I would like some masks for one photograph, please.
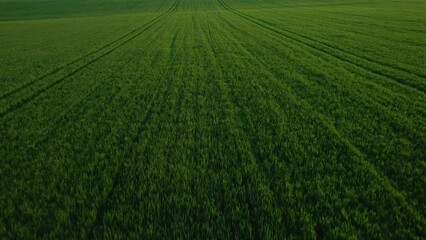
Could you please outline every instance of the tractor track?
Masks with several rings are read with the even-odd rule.
[[[64,76],[57,78],[52,82],[45,86],[32,92],[27,96],[22,97],[18,101],[7,106],[4,110],[0,112],[0,118],[3,118],[9,114],[19,109],[49,90],[54,87],[63,82],[70,77],[73,76],[99,60],[105,57],[128,43],[134,39],[150,29],[159,22],[163,19],[172,14],[176,11],[179,4],[180,0],[177,0],[168,11],[150,21],[127,34],[112,42],[99,49],[56,70],[55,70],[41,78],[37,81],[33,81],[19,88],[0,97],[0,100],[11,96],[18,93],[31,86],[37,82],[45,79],[50,76],[53,76],[70,67],[88,57],[95,55],[103,50],[108,49],[107,51],[97,56],[80,66],[75,69],[71,70]],[[113,48],[107,49],[112,46]],[[115,43],[119,43],[116,46]]]
[[[405,71],[405,70],[394,68],[393,67],[372,61],[364,57],[357,56],[328,44],[323,43],[319,41],[290,31],[274,27],[269,23],[265,21],[241,12],[232,8],[228,5],[222,0],[218,0],[220,6],[224,9],[246,20],[251,22],[264,29],[284,37],[298,43],[320,52],[341,61],[362,69],[373,74],[389,79],[401,85],[408,87],[413,90],[425,94],[426,86],[418,85],[412,83],[405,80],[373,68],[364,66],[364,65],[352,60],[348,57],[344,57],[345,54],[368,62],[379,65],[383,67],[391,68],[394,70],[413,75],[423,79],[424,77],[415,73]],[[328,48],[336,52],[340,52],[340,54],[333,54],[318,46],[314,45],[315,43],[318,44],[323,45],[323,47]],[[305,41],[298,39],[297,37],[305,39]],[[306,42],[310,41],[314,43]],[[285,31],[286,33],[281,32]]]

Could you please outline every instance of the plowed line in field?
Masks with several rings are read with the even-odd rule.
[[[77,111],[84,113],[85,108],[84,107],[84,103],[92,97],[94,93],[99,91],[104,85],[105,81],[103,81],[96,85],[96,87],[89,92],[82,98],[76,103],[69,108],[62,114],[57,119],[54,124],[47,133],[45,137],[36,142],[35,147],[36,148],[39,146],[46,144],[49,140],[53,138],[53,137],[60,127],[62,127],[61,123],[63,117],[67,115],[67,114],[74,113]],[[135,54],[120,67],[120,69],[124,69],[125,67],[137,57],[137,54]],[[113,96],[118,95],[119,91],[115,91]],[[73,120],[67,119],[64,123],[72,121]],[[75,114],[76,117],[79,114]]]
[[[42,80],[57,73],[58,72],[72,66],[73,65],[85,59],[90,57],[103,50],[117,43],[133,34],[149,24],[169,13],[172,10],[168,10],[163,14],[138,27],[130,32],[111,42],[98,49],[95,50],[79,58],[48,73],[17,88],[11,91],[0,96],[0,100],[7,98],[29,87],[37,82]],[[173,4],[172,9],[174,6]]]
[[[421,78],[426,78],[426,75],[419,73],[413,72],[410,70],[403,67],[385,62],[365,56],[360,55],[352,52],[340,47],[335,46],[329,43],[304,35],[298,33],[290,30],[286,28],[287,29],[276,27],[276,28],[289,33],[306,40],[314,42],[332,49],[337,50],[354,58],[358,58],[363,60],[369,62],[382,66],[379,67],[385,67],[411,75]],[[264,20],[257,17],[250,16],[250,17],[266,24],[270,26],[274,26],[274,24],[270,22]],[[308,21],[308,19],[297,16],[293,16],[305,21]],[[320,17],[324,19],[331,19],[324,16],[320,15],[315,17]],[[352,31],[353,33],[361,34],[360,32]],[[341,25],[341,23],[333,23],[336,24]],[[276,15],[282,16],[280,13]]]
[[[132,139],[132,143],[138,143],[143,131],[145,125],[151,117],[155,107],[159,107],[155,103],[155,101],[161,98],[165,98],[167,95],[167,89],[169,89],[171,85],[170,82],[165,83],[166,78],[172,69],[173,63],[176,58],[176,54],[175,50],[178,49],[175,47],[178,33],[176,31],[171,44],[171,50],[168,67],[161,77],[162,86],[157,88],[155,92],[152,96],[149,102],[145,113],[142,118],[140,123],[136,134]],[[119,186],[120,180],[123,176],[124,160],[118,167],[115,174],[112,178],[112,185],[106,196],[102,201],[96,212],[96,217],[89,233],[88,239],[94,239],[96,226],[101,226],[103,222],[104,215],[109,209],[109,200],[112,199],[114,193]]]
[[[380,109],[382,112],[377,111],[376,114],[384,114],[391,119],[392,119],[397,122],[399,117],[401,116],[396,117],[396,116],[387,111],[386,105],[381,104],[375,97],[378,97],[374,95],[364,95],[360,94],[361,90],[357,89],[358,90],[353,89],[354,96],[353,99],[357,101],[361,101],[361,104],[366,106],[367,107],[370,105],[374,105],[376,109],[374,110]],[[223,18],[222,17],[223,22],[235,30],[235,31],[239,31],[241,34],[245,35],[248,33],[245,31],[241,28],[236,27],[230,20]],[[258,60],[262,62],[263,66],[268,67],[269,70],[270,68],[267,63],[267,62],[260,58],[253,52],[248,50],[251,55],[251,56],[255,57],[256,55]],[[407,127],[406,131],[410,131],[413,135],[416,135],[416,132],[412,129],[408,129]],[[278,38],[273,38],[278,41],[282,42],[282,39]],[[383,87],[377,84],[373,83],[375,85],[383,89]],[[307,82],[312,82],[316,85],[317,85],[317,82],[313,81],[309,81]],[[320,88],[324,89],[327,89],[327,86],[323,87]],[[275,77],[276,76],[278,75],[274,73]],[[319,86],[315,86],[317,88],[320,86],[318,85]],[[287,44],[287,42],[284,43]],[[347,97],[346,95],[345,98]]]
[[[145,28],[129,38],[102,54],[96,57],[90,61],[85,63],[81,66],[62,77],[52,82],[46,86],[42,88],[37,90],[28,96],[21,99],[17,102],[8,106],[7,108],[0,113],[0,119],[20,108],[50,89],[63,82],[68,78],[72,76],[94,63],[118,49],[128,43],[148,30],[163,19],[173,13],[177,8],[178,4],[174,4],[170,10],[167,13],[162,15],[151,21],[147,24],[143,25]],[[177,0],[176,3],[179,3],[180,0]]]
[[[404,80],[379,71],[371,68],[368,68],[354,61],[348,60],[347,58],[328,52],[321,48],[311,43],[306,42],[284,33],[276,29],[275,27],[268,25],[263,21],[261,21],[249,15],[240,12],[229,7],[226,3],[221,0],[218,0],[219,4],[225,9],[244,19],[253,23],[269,31],[301,44],[309,47],[341,61],[352,65],[362,69],[373,74],[381,76],[394,81],[402,86],[410,87],[412,89],[420,93],[425,94],[426,86],[417,86],[411,83],[409,83]],[[339,49],[332,48],[336,51]]]
[[[21,153],[33,149],[37,149],[41,146],[46,144],[49,140],[55,138],[59,129],[63,129],[67,122],[74,122],[85,113],[88,108],[87,104],[94,102],[99,103],[99,101],[94,101],[97,93],[104,91],[110,87],[113,81],[108,80],[116,75],[118,78],[125,68],[136,58],[140,56],[140,52],[138,51],[122,61],[116,62],[117,68],[111,76],[103,78],[99,82],[95,82],[86,93],[79,98],[69,104],[64,111],[57,111],[53,118],[46,123],[41,130],[41,133],[31,141],[36,143],[32,145],[31,149],[27,144],[18,141],[14,146],[14,153]],[[154,42],[157,41],[156,38],[152,38],[145,44],[144,42],[142,50],[151,47]],[[120,91],[109,93],[109,96],[116,96]],[[13,156],[5,157],[5,159],[15,159]],[[26,125],[20,127],[24,130],[29,127]],[[161,29],[166,23],[159,25]],[[96,105],[91,104],[91,106],[96,108]],[[157,38],[160,34],[155,34]]]
[[[355,154],[356,158],[352,158],[357,161],[365,170],[369,172],[374,176],[381,182],[383,186],[389,193],[393,193],[395,197],[397,197],[407,211],[411,213],[412,216],[415,216],[414,212],[416,212],[412,206],[407,202],[405,198],[398,189],[388,177],[379,170],[377,168],[375,165],[366,160],[363,153],[337,130],[330,122],[326,116],[319,112],[315,110],[313,106],[308,102],[298,96],[287,86],[277,79],[277,78],[273,72],[269,71],[265,63],[250,53],[248,49],[243,46],[239,45],[241,49],[249,55],[253,61],[257,61],[263,67],[264,71],[267,71],[271,78],[275,83],[278,87],[288,92],[290,97],[300,103],[304,108],[308,110],[307,112],[312,112],[311,116],[319,119],[319,121],[331,134],[336,136],[337,140],[338,138],[344,147],[345,147]],[[279,106],[282,104],[273,99]],[[246,63],[251,65],[251,63],[247,62]]]
[[[416,73],[399,66],[386,63],[375,60],[368,57],[359,55],[346,50],[341,48],[308,36],[297,33],[286,28],[282,28],[276,27],[271,23],[262,19],[244,14],[245,15],[249,17],[265,24],[296,36],[306,40],[309,41],[319,44],[336,51],[338,52],[339,51],[353,58],[358,59],[375,64],[380,65],[380,67],[385,67],[398,71],[411,75],[421,78],[426,78],[426,76],[421,74]]]
[[[237,163],[242,166],[251,165],[251,171],[255,172],[262,179],[266,178],[264,175],[259,169],[258,163],[259,159],[258,155],[253,150],[252,142],[250,140],[249,133],[245,131],[243,127],[239,126],[245,124],[252,125],[252,122],[250,118],[243,119],[239,113],[232,109],[240,109],[241,112],[247,114],[249,111],[242,103],[237,101],[238,97],[235,93],[225,89],[233,88],[226,82],[222,80],[224,85],[219,87],[222,89],[222,98],[228,102],[228,111],[229,118],[233,124],[229,124],[227,127],[237,151]],[[252,186],[252,182],[258,183],[260,180],[251,180],[257,178],[245,169],[239,169],[246,179],[241,183],[244,185],[245,193],[244,195],[246,204],[248,205],[249,221],[253,231],[253,235],[255,239],[260,239],[260,227],[257,221],[256,208],[260,207],[259,205],[254,203],[252,197],[252,189],[257,187]],[[234,124],[239,123],[241,124]]]
[[[226,116],[232,120],[226,122],[233,123],[241,123],[250,125],[251,121],[246,121],[239,116],[233,109],[240,109],[246,113],[248,108],[234,100],[239,98],[229,91],[232,87],[224,80],[225,78],[221,67],[218,60],[218,54],[213,45],[213,41],[211,32],[210,23],[208,23],[207,30],[204,28],[204,33],[206,37],[206,40],[209,44],[209,50],[212,56],[215,68],[219,76],[217,83],[220,94],[226,109]],[[254,167],[258,176],[252,176],[246,169],[241,169],[242,174],[249,179],[259,177],[263,180],[265,178],[264,174],[259,170],[257,162],[257,157],[252,149],[252,145],[249,140],[248,133],[237,124],[228,124],[226,126],[237,149],[237,156],[238,160],[236,164],[238,164],[242,166],[250,164]],[[251,192],[253,188],[251,181],[243,181],[242,185],[244,185],[246,202],[247,202],[250,219],[250,224],[252,228],[254,238],[259,239],[261,234],[261,228],[257,221],[255,211],[256,207],[253,201]],[[258,181],[253,180],[253,182],[258,183]],[[247,160],[247,163],[242,162]]]

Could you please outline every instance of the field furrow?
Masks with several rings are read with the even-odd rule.
[[[25,84],[17,89],[11,91],[0,98],[4,104],[5,101],[8,105],[4,106],[0,114],[0,119],[20,108],[40,95],[78,73],[97,61],[102,58],[110,54],[117,49],[128,43],[148,30],[160,21],[161,19],[174,12],[178,6],[179,0],[177,0],[175,4],[165,13],[161,15],[129,33],[80,59],[77,60],[46,75],[46,77],[42,77],[38,79]],[[55,79],[49,82],[43,81],[43,85],[31,87],[33,84],[41,81],[47,78],[47,77]],[[59,77],[55,73],[62,70],[65,69],[65,76]],[[76,69],[73,69],[75,63],[79,63]],[[21,91],[30,92],[27,94],[21,92]],[[90,59],[89,61],[85,61],[86,57]],[[68,67],[72,69],[67,71]],[[30,86],[31,88],[27,90]]]
[[[426,89],[424,85],[425,76],[414,74],[417,78],[412,80],[409,78],[399,78],[397,74],[388,73],[385,68],[387,66],[379,66],[379,68],[375,68],[374,64],[381,65],[378,63],[372,62],[362,57],[356,56],[345,51],[343,51],[335,47],[306,36],[301,35],[291,31],[277,28],[273,26],[269,23],[236,10],[228,6],[224,1],[220,0],[220,5],[224,8],[253,23],[274,33],[278,34],[286,38],[302,44],[308,47],[326,54],[346,63],[348,63],[371,73],[380,75],[401,84],[409,86],[415,90],[419,90],[424,94]],[[364,60],[370,63],[364,63],[359,60]],[[344,55],[352,56],[351,58]],[[409,75],[414,73],[408,73]]]
[[[426,187],[426,76],[423,63],[426,35],[422,28],[426,20],[422,13],[426,6],[424,2],[392,2],[381,0],[334,1],[254,0],[126,0],[114,1],[52,0],[16,1],[0,0],[0,102],[0,239],[336,239],[421,239],[426,233]]]
[[[283,56],[289,54],[280,50],[284,47],[278,47],[280,43],[276,42],[273,50],[258,48],[254,51],[246,50],[239,51],[243,57],[246,52],[256,63],[256,69],[267,69],[273,77],[276,82],[266,84],[274,89],[281,86],[290,87],[301,101],[306,101],[309,105],[313,106],[311,111],[319,113],[325,117],[329,123],[337,127],[338,131],[353,144],[362,150],[365,156],[379,168],[385,170],[386,174],[397,185],[401,184],[400,189],[414,195],[418,195],[417,191],[425,182],[413,182],[403,176],[417,174],[406,170],[421,167],[421,162],[414,159],[422,159],[424,153],[421,146],[424,145],[423,123],[412,128],[406,128],[408,119],[402,121],[401,116],[394,115],[390,112],[376,99],[372,98],[361,91],[357,94],[357,86],[351,86],[352,83],[344,81],[341,85],[336,82],[326,82],[318,78],[307,77],[318,75],[314,69],[310,69],[311,62],[306,67],[304,62],[299,62],[297,66],[303,66],[304,70],[284,70],[290,68],[288,60],[292,66],[296,60],[289,58],[283,60]],[[413,155],[408,158],[397,147],[401,142],[391,143],[386,137],[378,138],[382,133],[382,136],[397,135],[408,138],[411,143],[405,146],[414,149]],[[399,110],[406,108],[407,113],[413,111],[413,106],[418,105],[418,113],[424,115],[422,98],[419,98],[420,102],[414,102],[404,106],[409,99],[405,99],[396,105]],[[380,145],[395,146],[386,157],[376,155],[370,151]],[[370,125],[371,133],[366,136],[367,126],[361,130],[352,127],[355,120],[358,126],[365,123]],[[241,30],[242,34],[235,33],[236,37],[241,36],[249,43],[250,33]],[[239,26],[234,26],[235,22],[229,23],[233,32],[246,28]],[[323,72],[326,78],[330,79],[338,77]],[[284,79],[279,80],[283,76],[293,76],[291,81]],[[268,58],[275,64],[268,64],[261,58]],[[396,168],[391,168],[387,165],[391,160]],[[396,104],[395,97],[390,95],[391,100]],[[401,134],[399,129],[404,128],[403,132],[410,135]],[[332,68],[334,67],[325,65],[321,68]],[[417,198],[416,203],[421,204],[421,200]],[[243,39],[235,39],[234,42],[239,42]],[[324,90],[333,89],[332,93]],[[255,49],[249,45],[248,49]],[[341,112],[342,108],[348,112]],[[340,71],[339,76],[345,73]],[[389,140],[399,139],[393,137]],[[388,127],[382,126],[389,123]],[[364,91],[365,86],[361,86]],[[316,65],[319,65],[317,60]]]

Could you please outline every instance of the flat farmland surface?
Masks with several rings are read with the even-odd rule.
[[[0,0],[0,239],[356,239],[423,239],[426,234],[426,1],[371,1],[185,0],[89,0],[32,0],[22,1]]]

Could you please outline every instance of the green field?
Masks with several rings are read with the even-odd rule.
[[[0,0],[0,239],[350,239],[425,239],[426,229],[426,1],[351,0]]]

